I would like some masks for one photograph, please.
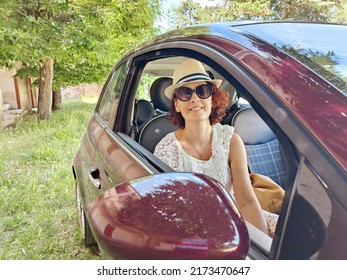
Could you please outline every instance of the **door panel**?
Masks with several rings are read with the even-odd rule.
[[[347,259],[347,241],[345,237],[347,236],[347,223],[341,222],[347,220],[347,211],[342,207],[329,187],[323,182],[306,161],[302,160],[296,182],[296,193],[294,197],[286,226],[281,249],[279,256],[280,259]]]
[[[96,147],[104,130],[104,128],[100,123],[95,114],[94,114],[87,127],[87,130],[83,138],[81,145],[79,149],[80,162],[80,166],[75,166],[76,173],[80,172],[81,173],[76,175],[79,180],[78,184],[80,185],[80,193],[87,205],[89,204],[90,200],[90,188],[93,188],[89,177],[90,175],[90,169],[93,165],[94,160],[95,156]]]
[[[122,143],[122,140],[118,139],[113,133],[108,130],[105,130],[100,139],[97,149],[95,160],[95,164],[100,171],[100,175],[102,183],[100,191],[103,192],[108,189],[120,183],[144,176],[148,175],[149,173],[140,162],[136,155],[132,155],[126,148]]]

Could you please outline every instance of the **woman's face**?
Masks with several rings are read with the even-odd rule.
[[[181,113],[186,122],[188,121],[195,122],[204,120],[209,119],[211,113],[212,101],[212,95],[205,99],[200,99],[194,91],[190,99],[186,101],[182,101],[176,98],[175,103],[175,107],[176,111]],[[184,86],[188,87],[193,90],[197,88],[197,87],[201,85],[206,84],[206,82],[201,81],[199,82],[192,82]]]

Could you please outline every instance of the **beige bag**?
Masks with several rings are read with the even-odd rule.
[[[281,187],[275,182],[270,178],[264,175],[259,174],[255,173],[251,173],[250,176],[251,182],[255,193],[263,210],[273,213],[279,214],[282,204],[284,198],[285,190]]]

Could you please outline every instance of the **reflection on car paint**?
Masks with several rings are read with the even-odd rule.
[[[107,191],[98,197],[91,205],[89,211],[93,225],[102,238],[98,243],[107,248],[118,246],[118,258],[134,257],[139,258],[169,258],[173,259],[181,258],[206,259],[204,258],[223,259],[246,258],[248,242],[248,236],[241,216],[230,197],[227,201],[221,190],[222,186],[212,179],[199,179],[199,175],[185,175],[167,173],[121,184]]]

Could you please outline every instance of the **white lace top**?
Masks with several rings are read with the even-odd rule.
[[[234,128],[228,125],[222,125],[218,123],[212,126],[212,157],[208,160],[199,160],[187,154],[180,144],[173,131],[165,136],[157,145],[154,152],[156,156],[176,171],[192,172],[203,173],[217,180],[221,183],[228,189],[230,189],[231,183],[231,176],[229,164],[229,158],[230,141],[234,131]]]

